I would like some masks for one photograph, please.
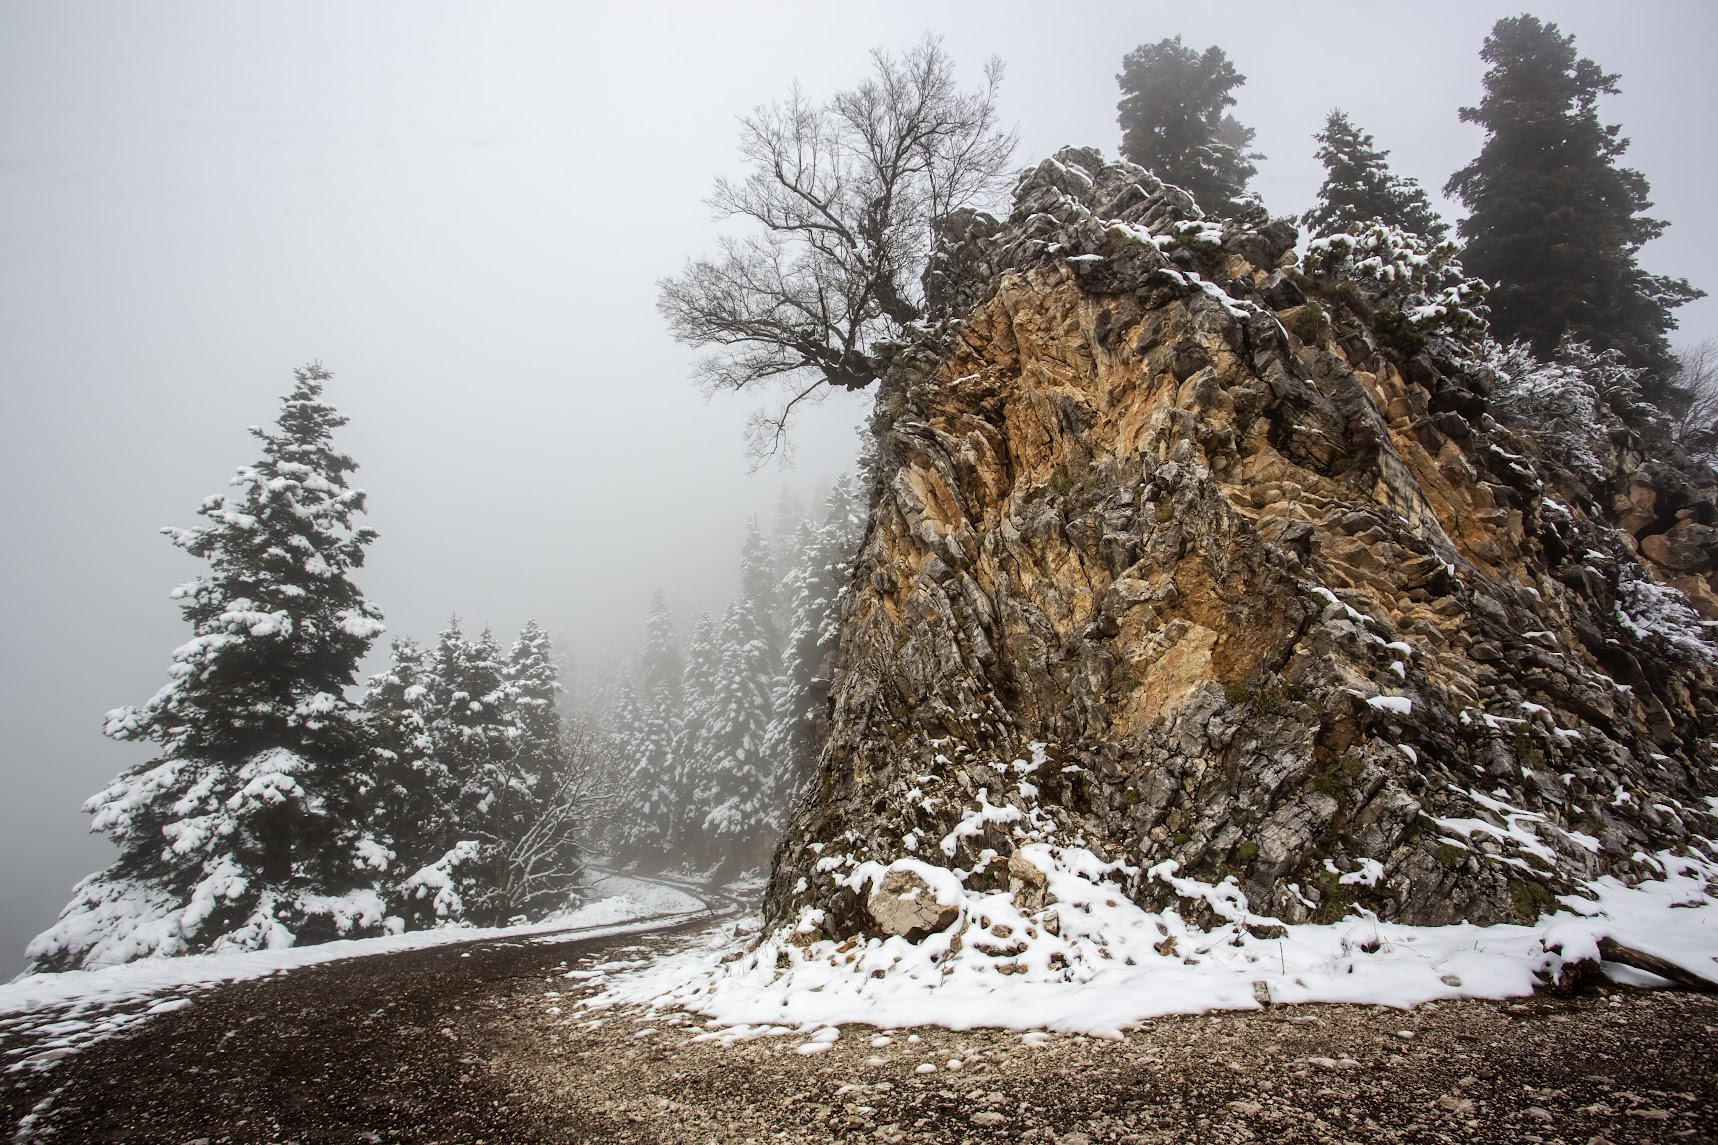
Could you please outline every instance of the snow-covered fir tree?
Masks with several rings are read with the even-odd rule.
[[[535,620],[528,620],[508,654],[503,678],[511,690],[522,740],[519,749],[528,757],[534,759],[553,759],[559,749],[561,723],[558,706],[558,697],[563,688],[548,635]]]
[[[604,698],[610,740],[627,761],[611,843],[618,862],[648,868],[723,866],[730,870],[763,864],[790,801],[809,773],[818,748],[838,626],[836,611],[864,521],[865,503],[854,479],[843,476],[831,488],[815,522],[807,519],[798,499],[780,498],[768,542],[755,520],[748,522],[739,548],[739,593],[718,622],[706,613],[693,621],[682,652],[665,598],[653,597],[637,668],[638,695],[624,699]]]
[[[776,661],[758,603],[744,595],[727,608],[716,637],[720,665],[707,701],[703,706],[699,781],[693,789],[694,806],[708,809],[700,826],[707,857],[739,871],[761,865],[767,859],[780,819],[777,801],[780,785],[774,762],[764,751],[773,714],[773,689]]]
[[[409,873],[440,856],[445,847],[441,842],[450,835],[457,788],[443,760],[437,755],[431,730],[444,690],[428,653],[410,638],[398,638],[390,645],[390,663],[384,671],[370,677],[362,705],[375,742],[377,782],[371,794],[372,820],[378,839],[386,845],[394,860],[389,870]]]
[[[411,873],[393,890],[402,916],[413,926],[461,922],[494,923],[567,903],[583,867],[584,789],[567,767],[557,697],[561,687],[547,635],[530,621],[507,654],[487,629],[476,641],[465,638],[456,620],[442,633],[418,691],[425,730],[400,775],[419,779],[416,791],[391,783],[383,789],[400,801],[379,817],[395,825],[395,848]],[[370,705],[379,712],[399,687],[392,671],[373,680]]]
[[[647,620],[645,642],[640,659],[642,695],[635,704],[636,721],[629,724],[624,718],[614,721],[622,728],[629,728],[619,746],[629,763],[624,788],[626,811],[617,821],[614,839],[617,856],[623,861],[654,869],[669,865],[680,841],[674,836],[677,814],[687,795],[674,787],[674,750],[681,722],[683,671],[672,618],[665,596],[659,591],[653,595]]]
[[[1375,221],[1434,240],[1443,238],[1449,228],[1433,208],[1423,187],[1413,179],[1392,173],[1387,163],[1389,152],[1376,148],[1372,136],[1358,129],[1340,109],[1330,111],[1324,129],[1313,137],[1321,144],[1316,156],[1326,171],[1316,207],[1301,215],[1301,222],[1313,238],[1336,234]]]
[[[669,786],[678,794],[669,837],[680,852],[702,858],[703,821],[708,811],[696,802],[697,791],[714,788],[706,775],[708,761],[712,758],[711,729],[717,684],[723,668],[716,621],[708,612],[699,614],[691,626],[685,646],[682,685],[682,714],[671,749]]]
[[[740,598],[751,602],[751,611],[763,637],[773,651],[778,642],[776,617],[781,605],[780,579],[775,560],[756,519],[752,518],[748,522],[740,553]]]
[[[400,909],[412,925],[464,922],[496,923],[566,904],[584,865],[581,837],[589,794],[565,761],[557,698],[560,687],[547,635],[531,621],[507,654],[488,631],[468,641],[455,620],[437,642],[430,691],[430,753],[417,765],[429,787],[445,794],[409,850],[421,864],[399,885]]]
[[[830,670],[839,630],[839,599],[847,584],[864,523],[864,506],[851,477],[843,476],[835,482],[824,502],[822,520],[814,526],[807,523],[801,533],[795,563],[784,584],[787,607],[786,636],[772,697],[773,719],[766,741],[766,753],[772,760],[782,804],[789,802],[810,774],[819,744],[823,709],[828,693]]]
[[[146,705],[109,712],[104,731],[114,739],[154,741],[160,756],[128,770],[85,804],[94,830],[107,834],[121,851],[115,864],[81,882],[57,923],[29,945],[33,969],[62,969],[202,950],[272,947],[379,930],[385,916],[374,884],[388,860],[359,811],[372,780],[365,723],[345,693],[366,650],[383,629],[380,614],[350,578],[376,534],[355,522],[366,498],[347,480],[357,464],[332,446],[333,432],[347,422],[322,396],[329,372],[315,364],[298,370],[274,426],[251,430],[262,444],[262,458],[237,472],[230,491],[203,501],[200,526],[164,530],[175,545],[209,564],[208,571],[173,592],[194,636],[174,652],[169,681]]]

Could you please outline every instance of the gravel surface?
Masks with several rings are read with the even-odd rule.
[[[847,1027],[828,1049],[802,1054],[799,1035],[732,1044],[687,1043],[695,1024],[687,1015],[584,1009],[573,970],[636,959],[687,941],[685,929],[651,936],[556,942],[491,942],[336,962],[221,988],[43,1070],[10,1073],[0,1110],[24,1141],[657,1142],[1035,1142],[1076,1145],[1116,1142],[1589,1142],[1718,1141],[1718,996],[1611,990],[1567,999],[1444,1003],[1407,1012],[1356,1007],[1279,1007],[1263,1013],[1163,1018],[1115,1043],[1078,1036]]]

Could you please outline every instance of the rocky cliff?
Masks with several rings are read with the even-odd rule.
[[[952,220],[926,285],[942,321],[893,353],[879,397],[876,499],[845,607],[829,737],[815,785],[797,805],[776,856],[766,913],[801,945],[862,934],[922,937],[956,921],[958,892],[1003,892],[1055,934],[1043,844],[1091,853],[1111,886],[1146,910],[1176,909],[1187,919],[1244,918],[1253,933],[1363,911],[1405,923],[1531,921],[1569,889],[1609,874],[1629,883],[1662,874],[1662,857],[1718,838],[1716,757],[1718,492],[1711,469],[1649,449],[1600,396],[1578,450],[1548,425],[1507,424],[1499,392],[1520,395],[1531,364],[1490,344],[1453,267],[1420,246],[1349,240],[1297,258],[1293,227],[1262,215],[1219,222],[1139,168],[1071,149],[1023,176],[1008,220],[968,213]]]

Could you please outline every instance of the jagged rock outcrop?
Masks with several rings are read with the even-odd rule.
[[[1713,737],[1718,728],[1718,645],[1686,601],[1717,618],[1718,486],[1708,468],[1644,459],[1639,440],[1617,422],[1604,440],[1604,480],[1583,479],[1487,412],[1495,377],[1475,336],[1440,333],[1436,306],[1402,307],[1352,276],[1303,273],[1290,225],[1260,217],[1206,221],[1188,196],[1136,167],[1071,149],[1024,175],[1006,223],[969,211],[950,220],[926,285],[939,325],[896,352],[879,396],[877,497],[842,619],[841,659],[820,778],[796,808],[777,854],[766,911],[805,941],[933,927],[846,874],[861,864],[921,860],[976,890],[1011,890],[1055,934],[1042,876],[1019,852],[1028,840],[1073,843],[1115,863],[1123,891],[1146,909],[1207,910],[1186,887],[1233,881],[1254,914],[1288,922],[1335,919],[1358,907],[1411,923],[1529,920],[1581,879],[1654,876],[1652,853],[1717,836]]]

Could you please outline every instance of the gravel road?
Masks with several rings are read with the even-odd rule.
[[[852,1026],[824,1053],[800,1054],[801,1037],[759,1039],[730,1046],[689,1042],[686,1017],[581,1008],[576,970],[678,947],[705,923],[650,935],[562,942],[490,941],[331,963],[200,993],[189,1007],[153,1016],[129,1035],[96,1044],[44,1071],[8,1074],[0,1111],[25,1141],[98,1142],[690,1142],[1041,1142],[1047,1145],[1165,1142],[1589,1142],[1718,1141],[1718,996],[1609,990],[1568,999],[1445,1003],[1408,1012],[1357,1007],[1279,1007],[1268,1012],[1161,1019],[1117,1042],[1062,1035],[1028,1039],[998,1031],[882,1031]]]

